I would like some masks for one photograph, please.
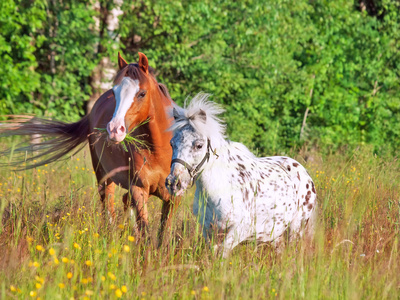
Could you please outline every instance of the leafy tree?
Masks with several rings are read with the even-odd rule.
[[[331,151],[343,146],[354,147],[361,144],[372,144],[377,152],[386,149],[396,150],[400,145],[399,63],[400,19],[400,3],[394,0],[327,1],[323,0],[277,1],[246,0],[238,2],[223,0],[187,1],[159,0],[124,1],[121,6],[123,14],[119,18],[119,27],[112,32],[107,29],[107,19],[113,8],[121,4],[117,1],[40,0],[32,2],[25,0],[4,0],[0,5],[0,57],[2,82],[0,86],[0,113],[34,113],[71,120],[76,119],[84,113],[85,103],[94,92],[93,82],[103,57],[115,62],[116,50],[121,47],[128,61],[137,61],[137,50],[146,53],[152,66],[156,68],[158,79],[167,85],[173,98],[181,105],[188,96],[201,91],[212,93],[212,99],[225,105],[229,138],[243,142],[263,154],[276,153],[306,143]]]

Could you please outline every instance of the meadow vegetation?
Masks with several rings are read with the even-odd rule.
[[[400,208],[399,165],[396,159],[371,155],[370,149],[362,148],[349,153],[323,155],[305,150],[288,153],[305,165],[316,183],[319,205],[315,239],[313,243],[302,241],[288,245],[280,256],[268,245],[259,245],[251,242],[237,247],[229,258],[224,260],[216,253],[204,242],[199,225],[191,212],[193,190],[187,194],[174,219],[172,229],[163,248],[157,250],[154,245],[159,224],[161,201],[156,198],[149,199],[150,219],[150,242],[139,238],[135,233],[132,220],[124,215],[121,190],[117,190],[117,221],[112,226],[102,210],[87,148],[61,162],[26,171],[16,172],[3,168],[0,172],[1,225],[0,240],[0,298],[5,299],[121,299],[314,299],[318,298],[355,299],[394,299],[400,296],[399,218]],[[3,156],[2,163],[9,160]]]
[[[327,1],[253,0],[238,1],[222,0],[165,1],[153,0],[129,1],[35,0],[1,0],[0,6],[0,121],[7,114],[31,114],[72,122],[85,115],[88,98],[99,92],[93,83],[103,60],[111,60],[117,70],[117,51],[121,51],[128,62],[136,62],[138,50],[146,54],[159,82],[165,83],[175,101],[182,106],[186,97],[202,91],[212,94],[211,100],[223,104],[229,139],[244,143],[260,155],[287,154],[305,165],[316,185],[319,206],[315,238],[312,243],[301,240],[289,245],[280,256],[268,245],[258,245],[252,242],[236,247],[229,259],[223,260],[204,240],[199,225],[191,211],[194,190],[189,191],[178,211],[162,249],[154,247],[160,220],[161,201],[155,197],[149,200],[150,217],[149,240],[139,239],[134,228],[134,221],[124,213],[121,199],[123,191],[117,188],[117,221],[111,225],[98,198],[96,181],[87,148],[63,161],[16,173],[9,167],[0,167],[0,299],[292,299],[400,299],[399,227],[400,217],[400,170],[397,158],[400,141],[400,2],[396,0]],[[107,17],[115,9],[121,9],[116,30],[108,30]],[[15,145],[15,140],[1,139],[0,150]],[[13,157],[0,155],[0,163],[8,163]]]

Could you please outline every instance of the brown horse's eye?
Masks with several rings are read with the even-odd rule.
[[[137,97],[139,99],[140,99],[144,98],[147,92],[148,91],[140,91]]]

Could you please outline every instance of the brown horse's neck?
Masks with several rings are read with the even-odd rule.
[[[155,156],[160,152],[164,152],[164,147],[169,147],[170,138],[165,138],[166,130],[171,126],[171,121],[168,115],[168,110],[172,104],[171,100],[166,97],[160,92],[158,99],[153,99],[149,111],[149,116],[150,120],[148,126],[150,133],[151,144],[160,146],[153,149]]]

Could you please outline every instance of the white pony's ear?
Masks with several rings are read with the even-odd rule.
[[[178,113],[178,112],[174,106],[173,111],[173,116],[175,120],[179,119],[180,117]]]
[[[207,119],[206,112],[204,110],[200,109],[197,115],[199,119],[203,121],[205,124]]]
[[[206,113],[204,110],[200,109],[200,110],[191,116],[190,115],[189,120],[193,120],[197,119],[203,122],[204,123],[206,123],[207,118]]]

